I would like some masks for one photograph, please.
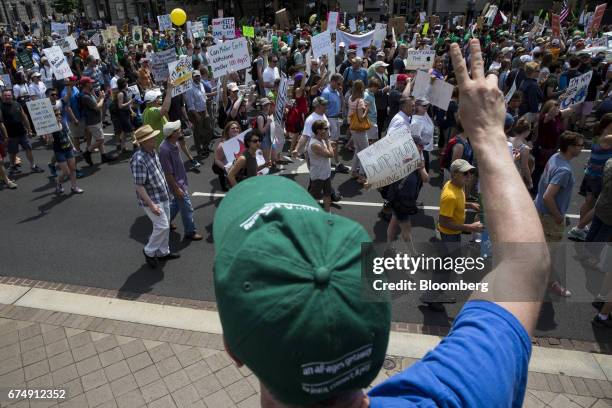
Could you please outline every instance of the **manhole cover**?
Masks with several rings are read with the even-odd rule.
[[[384,362],[383,363],[383,368],[386,370],[391,370],[395,369],[396,365],[395,361],[393,359],[389,358],[385,358]]]

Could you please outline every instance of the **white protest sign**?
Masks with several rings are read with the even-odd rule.
[[[368,184],[373,188],[380,188],[402,179],[411,173],[417,168],[420,155],[409,130],[406,125],[392,130],[383,138],[358,153],[358,157],[363,168],[366,174]]]
[[[427,97],[430,91],[431,86],[432,78],[426,71],[420,70],[416,74],[416,75],[413,81],[412,92],[412,96],[417,97]]]
[[[216,39],[221,39],[225,37],[225,39],[233,39],[235,36],[235,24],[234,17],[229,17],[227,18],[217,18],[212,20],[213,32],[213,37]]]
[[[311,49],[307,50],[305,58],[306,72],[306,77],[310,77],[311,71],[311,66],[312,56]]]
[[[412,93],[415,98],[422,97],[426,98],[433,105],[445,111],[448,109],[454,87],[443,80],[437,79],[432,80],[432,77],[425,71],[419,70],[415,78]]]
[[[354,18],[349,20],[349,29],[351,33],[353,33],[357,31],[356,23],[356,19]]]
[[[283,121],[284,111],[285,106],[287,99],[287,90],[288,86],[287,76],[283,73],[281,73],[281,77],[276,101],[276,107],[274,117],[275,121],[279,127],[281,126]]]
[[[387,25],[382,23],[376,23],[375,26],[375,33],[373,39],[373,44],[378,48],[382,48],[387,32]]]
[[[175,48],[173,47],[168,50],[157,52],[152,55],[152,71],[154,78],[156,82],[160,82],[166,80],[169,74],[168,68],[168,64],[176,60],[176,55]]]
[[[312,50],[315,58],[319,58],[323,55],[325,55],[332,51],[333,49],[330,32],[326,31],[312,37]]]
[[[92,56],[97,60],[101,60],[98,50],[96,46],[87,46],[88,51],[90,56]]]
[[[139,44],[143,43],[142,28],[142,26],[133,26],[132,29],[132,39],[135,44]]]
[[[338,12],[329,12],[327,24],[327,29],[330,33],[334,33],[337,31],[338,19]]]
[[[389,85],[392,89],[394,87],[397,81],[397,78],[399,74],[392,74],[389,78]]]
[[[203,38],[205,35],[205,31],[204,27],[203,22],[199,21],[196,21],[192,23],[191,29],[192,33],[195,38]]]
[[[167,15],[158,15],[157,18],[159,27],[159,31],[163,32],[172,28],[172,24],[171,20],[170,15],[166,14]]]
[[[128,87],[126,92],[129,99],[132,99],[133,97],[140,98],[140,92],[138,86],[139,85],[133,85]]]
[[[409,50],[407,53],[407,57],[405,61],[406,67],[407,70],[432,69],[435,57],[435,50]]]
[[[12,88],[12,84],[11,79],[9,74],[2,74],[0,77],[3,84],[3,86]]]
[[[90,40],[96,47],[101,45],[103,43],[103,39],[101,35],[102,34],[96,33],[90,39]]]
[[[270,133],[271,137],[272,147],[275,151],[282,151],[284,147],[285,141],[284,127],[280,124],[279,124],[274,121],[270,125]]]
[[[246,150],[246,146],[244,144],[244,138],[252,129],[248,129],[240,134],[226,141],[224,141],[222,146],[227,163],[225,167],[228,172],[236,159]],[[265,159],[261,150],[258,150],[256,154],[256,158],[258,166],[265,164]],[[269,170],[268,168],[264,168],[258,172],[258,175],[263,175],[268,174]]]
[[[330,76],[336,73],[335,55],[333,49],[329,51],[329,53],[327,55],[328,66],[329,74]]]
[[[45,98],[26,102],[27,108],[35,128],[36,134],[41,135],[53,133],[61,130],[61,128],[57,121],[49,98]]]
[[[56,40],[56,45],[60,46],[63,52],[68,52],[78,48],[75,38],[71,36],[64,37],[66,38]]]
[[[571,106],[583,102],[585,99],[588,91],[588,87],[593,73],[594,72],[590,71],[586,73],[577,77],[571,79],[565,94],[563,98],[560,102],[560,108],[565,109]]]
[[[420,23],[424,23],[426,19],[427,13],[428,12],[421,12],[419,13]]]
[[[365,34],[359,35],[347,33],[340,30],[336,32],[336,46],[342,42],[346,44],[355,44],[357,47],[357,56],[363,57],[363,48],[369,47],[373,39],[375,32],[373,30]]]
[[[68,36],[69,32],[67,24],[55,22],[51,22],[51,31],[56,33],[61,37],[66,37]]]
[[[212,70],[214,79],[231,72],[235,72],[241,69],[249,68],[251,65],[251,59],[248,50],[247,42],[246,38],[242,37],[234,40],[227,41],[217,45],[209,47],[207,53],[208,57],[208,61]]]
[[[608,45],[608,40],[606,36],[599,38],[594,38],[592,41],[591,47],[607,47]]]
[[[52,68],[52,71],[56,78],[57,79],[64,79],[69,77],[73,75],[73,74],[67,62],[62,50],[59,46],[54,46],[49,48],[44,49],[43,51],[49,62]]]
[[[182,94],[192,87],[193,84],[192,79],[192,74],[193,70],[191,58],[185,56],[168,64],[169,76],[173,85],[172,92],[172,97]]]

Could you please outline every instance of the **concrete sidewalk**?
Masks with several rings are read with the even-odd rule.
[[[247,368],[237,368],[225,353],[218,318],[215,311],[200,310],[20,286],[0,285],[0,388],[67,388],[68,399],[61,401],[10,401],[0,399],[0,407],[124,407],[128,408],[151,407],[259,407],[259,382]],[[534,347],[525,407],[612,407],[612,355],[549,348]],[[381,381],[412,364],[441,339],[437,336],[392,332],[387,359],[376,381]]]

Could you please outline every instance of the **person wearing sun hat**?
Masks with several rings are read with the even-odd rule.
[[[172,195],[167,184],[163,169],[156,151],[156,138],[160,132],[149,125],[144,125],[137,129],[134,135],[134,143],[140,147],[134,154],[130,161],[130,167],[134,182],[139,205],[150,219],[153,225],[153,230],[146,245],[142,250],[148,265],[153,268],[157,267],[159,259],[175,259],[179,257],[178,253],[171,252],[169,248],[170,218],[170,203]]]

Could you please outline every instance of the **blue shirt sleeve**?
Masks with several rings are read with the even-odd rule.
[[[484,301],[469,301],[457,317],[449,334],[436,348],[425,355],[422,360],[372,389],[369,393],[371,408],[428,407],[521,407],[524,399],[528,372],[528,364],[531,351],[531,344],[528,334],[518,320],[508,311],[495,303]]]
[[[549,184],[553,184],[558,185],[561,187],[566,187],[569,185],[571,178],[571,171],[566,168],[562,167],[558,167],[551,176]]]

